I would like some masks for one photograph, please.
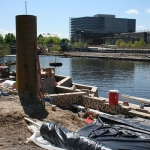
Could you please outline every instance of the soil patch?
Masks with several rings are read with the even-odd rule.
[[[43,149],[39,147],[32,143],[26,143],[26,139],[32,135],[28,130],[27,125],[28,127],[28,122],[24,121],[24,117],[27,117],[35,121],[37,119],[46,122],[46,121],[55,122],[64,127],[72,131],[78,131],[81,127],[85,126],[84,119],[78,117],[77,114],[69,110],[64,110],[60,108],[56,107],[56,111],[52,111],[52,106],[47,101],[44,109],[43,105],[39,102],[33,102],[32,104],[22,103],[20,101],[17,96],[6,96],[8,97],[1,96],[0,101],[0,149],[11,150],[18,150],[33,149],[39,150]]]

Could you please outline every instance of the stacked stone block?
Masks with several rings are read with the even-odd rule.
[[[50,94],[46,96],[50,99],[50,103],[53,102],[52,104],[54,104],[59,107],[63,108],[68,109],[72,108],[72,105],[75,104],[81,105],[82,99],[82,95],[86,93],[83,92],[73,92],[71,93],[54,94]]]
[[[120,105],[114,106],[109,105],[107,99],[95,97],[91,97],[84,95],[86,93],[82,92],[74,92],[70,93],[66,93],[56,94],[51,94],[47,96],[50,98],[50,103],[54,104],[59,107],[67,109],[71,109],[73,104],[76,104],[84,106],[84,107],[93,109],[98,110],[102,112],[103,112],[116,115],[122,114],[123,115],[129,115],[129,113],[128,112],[132,109],[129,107]]]

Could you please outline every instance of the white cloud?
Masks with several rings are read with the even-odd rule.
[[[139,14],[139,12],[135,9],[131,9],[126,11],[125,12],[125,13],[130,14]]]
[[[145,29],[145,27],[141,25],[142,26],[138,26],[135,28],[140,29]]]
[[[56,35],[60,38],[68,38],[69,40],[69,34],[61,33],[60,33],[55,32],[50,34],[58,34]]]
[[[66,38],[69,39],[69,34],[64,33],[52,32],[49,34],[57,34],[58,37],[62,39],[62,38]],[[46,32],[38,32],[38,33],[37,37],[39,34],[46,33],[48,32]]]
[[[148,9],[146,9],[145,12],[150,13],[150,8]]]
[[[11,33],[13,33],[16,37],[16,32],[17,31],[13,30],[8,31],[10,30],[0,29],[0,35],[1,33],[4,38],[6,34]],[[68,38],[69,40],[69,34],[63,33],[53,32],[49,34],[58,34],[56,35],[60,38]],[[38,32],[37,36],[42,33],[48,33],[46,32]]]
[[[13,34],[16,35],[16,31],[14,30],[8,31],[10,30],[0,29],[0,34],[2,34],[3,38],[6,34],[11,33]]]

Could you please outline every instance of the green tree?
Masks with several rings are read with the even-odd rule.
[[[72,44],[72,48],[73,46],[74,50],[77,49],[81,51],[82,48],[87,48],[88,46],[88,44],[86,43],[80,42],[76,42]]]
[[[0,43],[1,45],[4,41],[2,34],[0,34]]]
[[[6,45],[2,47],[0,45],[0,57],[4,57],[6,55],[10,55],[11,49],[10,51],[10,46],[8,45]]]
[[[4,50],[0,45],[0,57],[3,57],[4,55]]]
[[[131,49],[129,48],[132,48],[132,42],[130,41],[126,44],[127,48]]]
[[[150,44],[147,44],[147,48],[150,49]]]
[[[137,41],[135,41],[132,45],[133,48],[138,48],[139,46],[139,42]]]
[[[4,53],[4,57],[6,55],[10,55],[11,51],[10,46],[8,45],[6,45],[5,49],[3,55]]]
[[[84,44],[85,43],[79,42],[76,43],[77,48],[82,48]]]
[[[42,37],[40,37],[37,42],[38,42],[38,44],[42,45],[42,46],[46,44],[46,38]]]
[[[9,33],[7,34],[6,34],[4,39],[7,44],[14,44],[16,42],[16,38],[14,34],[10,33]]]
[[[123,50],[126,46],[126,44],[123,40],[120,44],[120,48],[123,48]]]
[[[69,43],[70,41],[70,40],[66,38],[62,38],[64,39],[61,39],[61,43],[65,43],[63,42]]]
[[[144,40],[144,38],[141,38],[139,42],[139,47],[143,48],[147,45],[146,44]]]
[[[51,47],[51,51],[60,51],[61,49],[62,48],[58,45],[54,45]]]
[[[53,37],[54,43],[53,44],[57,45],[61,44],[61,39],[58,37]]]
[[[86,43],[84,43],[83,46],[84,48],[88,48],[88,44]]]
[[[74,51],[76,50],[77,46],[76,42],[72,43],[71,47],[72,47]]]
[[[48,37],[46,40],[46,44],[53,44],[54,42],[54,38],[52,37]]]
[[[119,47],[121,47],[121,43],[124,42],[122,39],[118,39],[115,44],[116,46],[117,44],[117,47],[121,48]]]

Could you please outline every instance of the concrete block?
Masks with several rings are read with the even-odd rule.
[[[74,85],[72,85],[71,90],[74,90],[72,91],[76,90],[76,86]]]

